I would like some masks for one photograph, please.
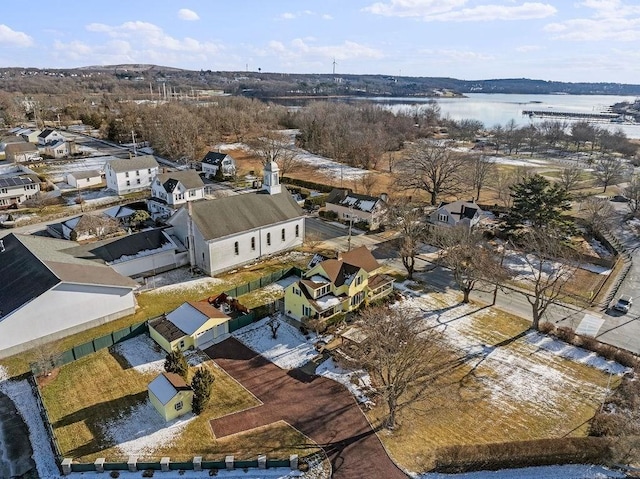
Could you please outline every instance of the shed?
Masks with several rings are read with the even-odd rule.
[[[192,412],[193,391],[191,387],[186,383],[182,377],[177,374],[164,372],[155,378],[148,386],[148,393],[150,402],[158,412],[166,421],[170,421],[180,416]]]

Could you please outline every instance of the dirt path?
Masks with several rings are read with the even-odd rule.
[[[298,370],[286,372],[234,339],[230,338],[206,350],[207,354],[265,404],[261,406],[210,421],[216,437],[222,437],[260,426],[283,420],[302,432],[324,448],[333,465],[333,479],[381,478],[390,479],[406,479],[406,475],[391,461],[375,433],[349,392],[341,385],[329,379],[307,375]]]

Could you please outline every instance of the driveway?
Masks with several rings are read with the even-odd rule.
[[[207,349],[206,353],[261,401],[263,405],[210,421],[213,432],[219,438],[278,421],[282,419],[309,437],[325,450],[332,464],[334,479],[382,478],[389,479],[407,479],[406,475],[392,462],[366,418],[349,392],[341,385],[331,380],[317,376],[310,376],[298,370],[284,371],[232,337]]]

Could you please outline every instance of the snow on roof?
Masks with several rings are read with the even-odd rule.
[[[341,304],[342,300],[334,295],[332,294],[328,294],[322,297],[315,300],[316,304],[321,308],[321,311],[324,311],[330,308]]]
[[[102,212],[106,215],[113,218],[121,218],[131,216],[136,212],[132,209],[125,206],[114,206]]]
[[[207,315],[202,310],[187,302],[183,304],[173,311],[165,316],[170,321],[186,334],[191,335],[196,331],[207,321],[213,316],[214,311]],[[221,313],[220,314],[221,323],[229,319]],[[205,305],[211,308],[216,309],[207,304]]]
[[[375,206],[377,201],[375,200],[367,200],[350,195],[345,197],[341,204],[347,206],[353,207],[355,209],[366,212],[371,212]]]
[[[164,374],[161,374],[153,380],[148,386],[149,391],[153,393],[160,402],[165,406],[178,392],[168,379]]]
[[[308,279],[311,281],[318,284],[323,284],[331,282],[326,278],[320,275],[317,274]]]

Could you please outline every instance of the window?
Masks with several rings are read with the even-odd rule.
[[[303,305],[302,308],[302,316],[309,317],[307,318],[311,317],[311,308],[307,306]]]
[[[126,182],[126,186],[130,186],[131,182],[130,184],[130,180],[127,180]]]
[[[256,246],[255,237],[252,237],[251,240],[251,249],[254,250],[255,250]]]
[[[266,239],[268,247],[269,246],[271,245],[271,233],[267,233]]]
[[[296,238],[299,237],[299,225],[296,225],[295,228],[295,236]]]
[[[2,188],[1,190],[0,188],[0,193],[6,194],[7,192],[7,188]]]
[[[327,284],[316,290],[316,298],[318,298],[326,294],[330,291],[330,284]]]
[[[281,241],[284,242],[285,240],[285,230],[286,229],[282,228],[281,233]]]
[[[443,222],[447,222],[448,220],[448,215],[444,214],[438,214],[438,221]]]
[[[148,174],[151,174],[151,168],[148,169]]]
[[[129,176],[129,172],[125,172],[125,177],[128,178]]]
[[[239,243],[236,241],[234,244],[234,249],[235,255],[239,255]]]
[[[140,176],[140,171],[138,170],[136,170],[136,176]]]
[[[189,196],[192,197],[194,197],[196,194],[195,190],[190,190],[189,192]]]
[[[355,279],[355,286],[359,286],[363,282],[363,278],[361,276],[357,276]]]
[[[136,184],[141,184],[141,182],[140,178],[137,178],[136,182],[138,183]]]
[[[185,344],[184,340],[181,340],[179,344],[179,346],[180,350],[184,349],[185,345]]]
[[[180,411],[183,407],[183,401],[178,401],[174,406],[174,407],[176,411]]]
[[[302,291],[298,288],[294,287],[292,289],[293,294],[300,296],[302,295],[301,292]]]

